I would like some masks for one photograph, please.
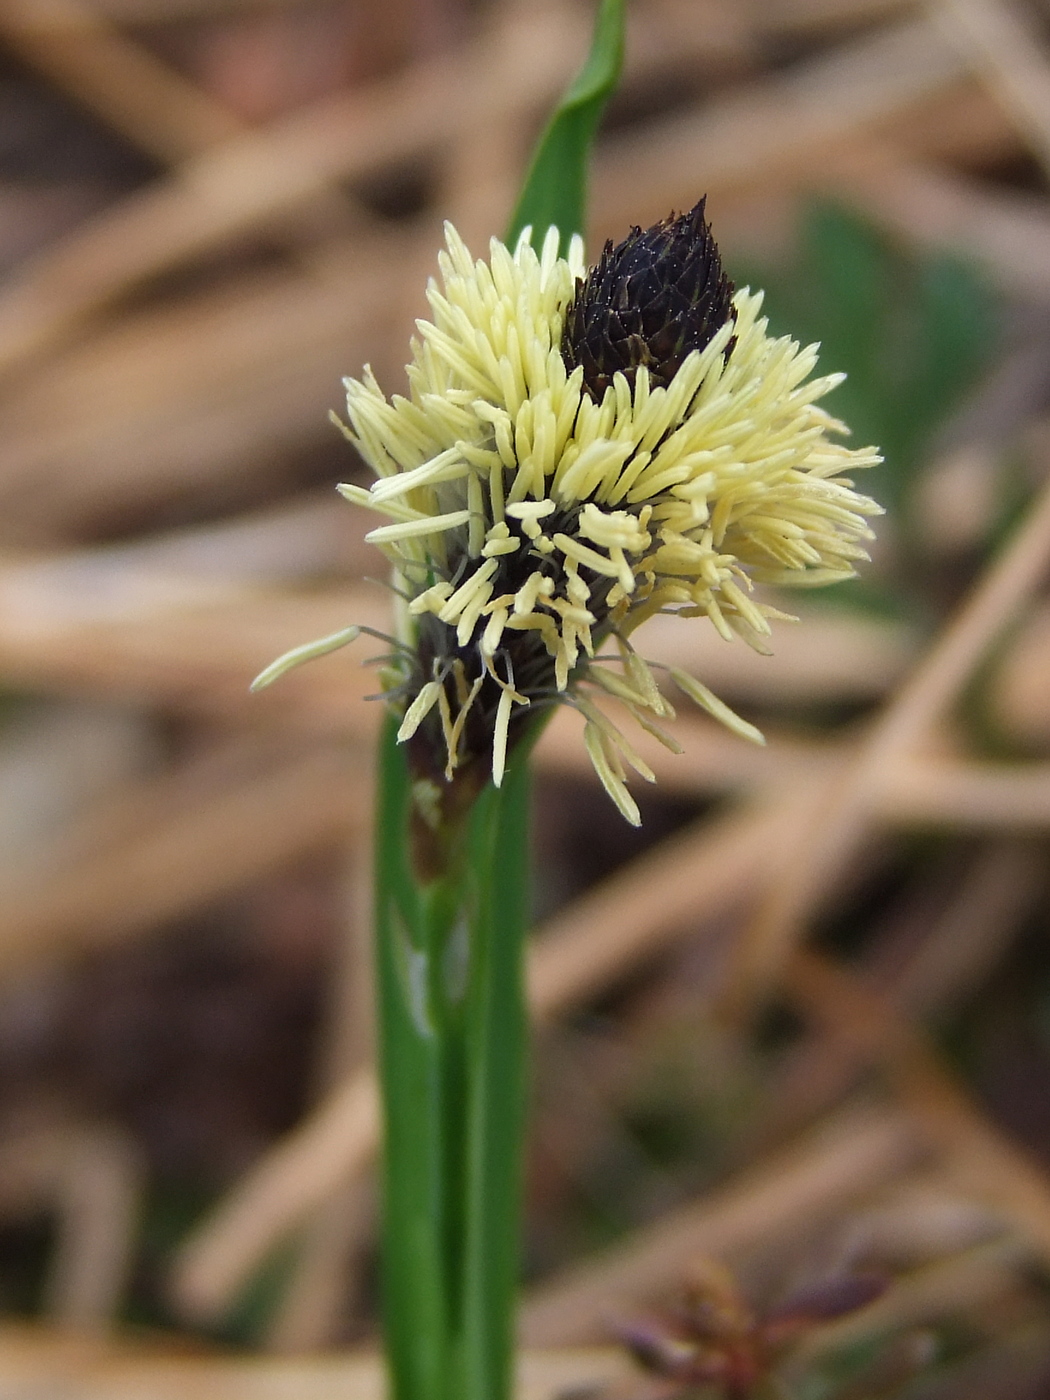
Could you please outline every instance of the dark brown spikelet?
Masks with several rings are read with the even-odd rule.
[[[667,385],[690,352],[704,347],[732,315],[733,286],[722,270],[718,249],[704,216],[706,195],[687,214],[669,217],[643,231],[635,226],[619,245],[608,241],[598,262],[588,272],[567,315],[560,351],[570,371],[582,364],[585,388],[599,402],[617,370],[623,372],[633,387],[638,365],[647,365],[653,386]]]

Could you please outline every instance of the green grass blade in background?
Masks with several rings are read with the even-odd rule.
[[[827,200],[813,200],[804,212],[797,256],[787,268],[730,268],[737,283],[764,287],[771,332],[820,343],[820,371],[845,371],[848,379],[824,401],[828,410],[850,424],[853,444],[880,443],[885,464],[865,474],[862,486],[896,514],[905,530],[913,485],[938,433],[993,361],[998,341],[996,299],[982,277],[965,260],[944,252],[912,251],[896,244],[858,212]]]
[[[605,106],[618,81],[623,62],[625,0],[600,0],[591,49],[584,66],[558,106],[539,142],[508,229],[507,243],[513,246],[524,227],[531,225],[537,245],[549,226],[557,226],[561,232],[563,251],[571,234],[586,232],[587,172],[592,142]]]
[[[879,530],[883,551],[893,550],[894,564],[877,578],[865,570],[861,577],[822,590],[813,605],[861,609],[929,625],[938,610],[933,575],[943,578],[929,558],[917,509],[922,475],[935,453],[939,439],[994,362],[1000,339],[1000,309],[997,297],[979,269],[954,254],[913,247],[895,241],[862,214],[828,199],[815,199],[803,209],[797,252],[786,265],[767,268],[733,264],[729,269],[738,286],[763,287],[771,333],[820,344],[820,372],[845,371],[847,378],[822,404],[850,425],[852,445],[879,443],[885,462],[859,477],[856,484],[887,508],[891,527]],[[988,545],[1005,515],[988,518]]]

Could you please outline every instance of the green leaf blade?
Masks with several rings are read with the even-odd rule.
[[[508,229],[507,244],[514,245],[524,228],[531,225],[536,244],[552,224],[561,231],[563,251],[573,233],[586,233],[587,169],[591,146],[607,101],[616,87],[623,65],[625,0],[601,0],[596,20],[591,49],[583,67],[561,101],[538,144]]]

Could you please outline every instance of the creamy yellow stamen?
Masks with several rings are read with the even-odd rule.
[[[418,322],[407,396],[384,397],[370,370],[347,384],[348,435],[377,474],[372,488],[340,487],[346,496],[391,520],[368,534],[394,564],[396,588],[405,596],[403,642],[411,649],[421,626],[443,669],[406,679],[402,740],[439,714],[450,776],[458,765],[467,712],[483,703],[492,722],[492,778],[504,776],[513,710],[531,699],[512,679],[521,658],[537,692],[569,695],[585,716],[585,742],[601,781],[629,821],[639,816],[625,785],[625,762],[650,780],[652,775],[606,714],[580,692],[591,681],[670,748],[677,746],[653,721],[674,716],[649,667],[626,640],[645,619],[661,611],[706,617],[721,635],[766,651],[771,617],[784,616],[752,596],[754,584],[816,585],[851,576],[871,534],[865,518],[879,511],[844,475],[879,461],[874,449],[849,450],[832,438],[843,426],[815,403],[841,381],[838,375],[813,376],[817,349],[768,335],[759,293],[737,292],[731,317],[702,349],[689,354],[667,384],[654,386],[644,365],[632,383],[617,373],[599,402],[585,389],[582,366],[568,372],[560,350],[565,317],[584,272],[582,243],[574,238],[562,258],[553,228],[537,253],[527,236],[512,250],[493,239],[487,262],[473,258],[453,228],[446,225],[446,249],[439,257],[440,282],[427,288],[432,320]],[[748,739],[761,736],[692,677],[675,671],[677,685],[714,717]],[[619,661],[593,657],[595,644],[610,636],[619,648]]]

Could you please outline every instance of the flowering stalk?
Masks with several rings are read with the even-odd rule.
[[[387,398],[370,372],[347,382],[347,435],[376,473],[372,487],[341,486],[344,496],[384,518],[369,536],[391,562],[398,618],[382,678],[388,710],[381,747],[375,896],[381,1080],[384,1100],[384,1297],[393,1400],[505,1400],[510,1391],[525,1075],[523,949],[527,909],[527,755],[545,719],[562,703],[582,715],[584,742],[601,783],[628,821],[640,820],[626,771],[654,779],[609,705],[673,750],[673,706],[634,643],[638,626],[657,613],[707,618],[722,636],[764,650],[777,609],[753,596],[756,583],[814,585],[851,576],[877,509],[842,473],[879,460],[873,449],[849,450],[835,439],[845,430],[817,404],[841,377],[813,377],[817,349],[768,336],[759,294],[734,290],[723,272],[701,200],[690,212],[630,233],[588,269],[581,240],[584,158],[602,106],[617,77],[622,49],[623,0],[602,0],[591,56],[540,144],[508,246],[492,239],[489,261],[474,260],[451,225],[408,370],[409,395]],[[688,673],[670,670],[676,688],[744,739],[762,736]],[[256,683],[357,638],[352,628],[280,658]]]
[[[380,1019],[380,1065],[385,1104],[384,1217],[384,1297],[389,1357],[398,1400],[500,1397],[509,1394],[519,1209],[520,1146],[523,1126],[525,1029],[522,958],[527,910],[527,769],[524,751],[515,755],[500,791],[488,784],[457,820],[442,829],[443,863],[422,874],[406,839],[416,818],[412,776],[389,719],[381,742],[375,911]]]
[[[524,1130],[526,1025],[523,960],[528,908],[528,753],[546,711],[522,721],[503,687],[493,694],[489,670],[470,680],[476,706],[464,705],[465,664],[450,652],[442,620],[411,612],[411,591],[432,581],[431,566],[402,568],[394,557],[395,582],[402,595],[401,637],[385,682],[398,710],[383,725],[375,881],[381,1072],[385,1114],[383,1264],[387,1350],[394,1400],[506,1400],[513,1387],[513,1338],[519,1253],[521,1160]],[[591,55],[542,140],[515,216],[515,234],[525,222],[581,230],[586,154],[602,107],[616,81],[622,59],[623,0],[601,0]],[[501,756],[497,769],[478,759],[494,742]]]

